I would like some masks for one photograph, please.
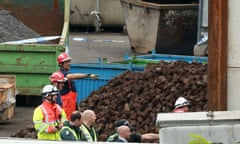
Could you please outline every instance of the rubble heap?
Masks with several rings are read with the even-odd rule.
[[[207,109],[207,65],[194,62],[190,64],[186,62],[180,61],[168,63],[163,61],[158,64],[148,64],[144,72],[135,72],[127,71],[121,75],[111,80],[104,86],[94,92],[86,99],[80,103],[81,110],[87,109],[91,109],[95,111],[97,115],[97,119],[96,126],[99,130],[99,139],[104,141],[108,135],[110,135],[114,130],[114,121],[121,119],[127,119],[135,128],[138,133],[158,132],[158,128],[155,127],[157,113],[162,112],[170,112],[173,110],[175,101],[179,96],[183,96],[188,99],[191,103],[190,111],[203,111]]]
[[[20,21],[7,12],[6,10],[0,9],[0,43],[3,42],[13,41],[26,39],[39,37],[40,35],[29,28]]]
[[[105,141],[109,135],[111,135],[114,131],[114,122],[120,119],[127,119],[135,129],[137,133],[144,133],[153,132],[158,133],[159,129],[155,126],[157,113],[162,112],[170,112],[173,110],[175,101],[179,96],[183,96],[191,102],[190,111],[203,111],[207,110],[207,65],[196,63],[189,63],[181,61],[168,63],[166,62],[161,62],[158,64],[148,64],[144,72],[134,72],[128,71],[110,80],[107,84],[96,91],[92,92],[86,99],[79,104],[81,112],[86,109],[91,109],[95,111],[97,116],[96,127],[99,132],[99,141]],[[31,125],[24,129],[20,130],[11,136],[16,137],[27,137],[36,138],[36,133]]]

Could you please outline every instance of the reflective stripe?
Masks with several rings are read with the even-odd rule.
[[[51,104],[44,101],[41,105],[34,110],[33,120],[34,124],[34,128],[35,127],[37,131],[37,135],[38,139],[45,140],[60,140],[60,136],[59,131],[57,132],[53,132],[52,129],[56,124],[57,126],[56,120],[57,122],[57,117],[55,116],[61,115],[63,119],[66,119],[66,115],[62,108],[60,112],[59,109],[60,111],[59,107],[57,108],[58,105],[54,104]],[[58,124],[60,124],[59,122]]]
[[[129,43],[129,41],[121,40],[111,40],[113,39],[107,40],[95,40],[84,38],[79,37],[75,37],[71,39],[75,41],[86,42],[100,42],[115,43]]]
[[[107,138],[107,142],[112,142],[118,137],[118,133],[114,133],[114,134],[110,136]]]
[[[54,122],[45,122],[47,124],[51,124],[49,125],[56,123]]]
[[[97,141],[97,137],[95,129],[94,128],[90,129],[93,130],[94,134],[94,138],[92,137],[89,131],[85,125],[83,123],[80,127],[81,130],[86,140],[86,141],[91,142]]]
[[[45,107],[43,106],[45,105],[40,105],[41,110],[43,111],[44,117],[45,123],[44,121],[45,124],[40,126],[39,130],[41,130],[45,129],[45,132],[49,132],[49,128],[51,128],[48,126],[53,125],[56,123],[53,121],[49,122],[49,116]]]
[[[58,104],[57,106],[58,110],[61,111],[62,111],[62,109]]]
[[[44,125],[41,125],[38,129],[38,131],[43,131],[45,129],[46,125],[42,124]],[[47,132],[46,129],[45,131]]]
[[[66,126],[64,126],[61,130],[62,132],[65,128],[66,129],[72,133],[75,138],[75,140],[79,140],[79,138],[76,133],[75,131],[70,128]],[[64,140],[64,139],[63,138],[63,140]]]
[[[38,124],[43,122],[42,121],[34,121],[34,124]]]
[[[42,110],[44,114],[44,116],[45,122],[49,122],[49,119],[48,114],[46,108],[42,105],[40,105],[40,107]]]
[[[57,105],[57,108],[58,110],[61,114],[62,115],[62,112],[63,110],[60,105]],[[62,122],[67,120],[65,116],[62,116],[61,115],[61,119],[59,119],[61,122],[62,120]]]
[[[43,37],[33,38],[21,40],[15,41],[11,41],[0,43],[3,44],[20,44],[35,43],[42,42],[46,41],[53,40],[61,38],[60,36],[45,36]]]

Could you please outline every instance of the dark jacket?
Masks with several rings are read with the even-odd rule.
[[[65,94],[69,93],[69,91],[77,92],[76,91],[76,85],[74,80],[69,81],[71,80],[66,80],[68,81],[64,82],[64,85],[62,90],[60,91],[61,95],[65,95]],[[61,69],[60,72],[62,72],[65,78],[67,75],[68,74],[71,72],[65,71]]]
[[[138,143],[136,142],[140,143],[141,141],[141,135],[140,134],[132,133],[130,135],[130,139],[129,137],[128,142],[133,142]],[[118,133],[115,133],[113,134],[107,138],[107,142],[117,142],[118,137]]]
[[[121,142],[125,143],[123,142],[127,143],[129,142],[125,139],[119,137],[119,136],[112,142]]]
[[[67,122],[64,122],[64,125],[60,131],[60,135],[62,140],[76,141],[81,140],[81,133],[80,128],[72,125],[70,125],[69,121],[65,121]]]

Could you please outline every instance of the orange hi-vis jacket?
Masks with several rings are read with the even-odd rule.
[[[76,110],[76,99],[77,95],[76,92],[70,91],[66,94],[65,95],[61,95],[62,107],[66,113],[68,121],[69,119],[70,121],[70,119],[72,112]]]
[[[71,80],[67,80],[64,84],[64,86],[62,90],[60,91],[61,95],[62,107],[64,110],[67,116],[68,120],[70,120],[70,117],[73,111],[74,111],[78,108],[76,107],[77,101],[77,95],[76,91],[75,82]],[[66,77],[68,73],[68,72],[61,70],[58,71],[62,73],[64,73],[62,74]]]
[[[60,137],[59,131],[57,132],[53,132],[53,128],[62,124],[63,124],[63,122],[67,120],[66,117],[66,115],[64,111],[58,104],[54,103],[49,103],[48,101],[44,101],[43,103],[34,110],[33,119],[34,126],[38,133],[37,132],[38,139],[45,140],[58,140],[62,139]]]

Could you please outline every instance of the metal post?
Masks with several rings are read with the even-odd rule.
[[[228,61],[227,63],[228,57],[228,5],[228,1],[226,0],[222,1],[216,0],[209,0],[209,38],[208,45],[209,43],[208,54],[208,106],[209,110],[214,111],[222,111],[227,109],[227,73]]]
[[[201,32],[202,18],[202,13],[203,1],[201,0],[199,2],[198,16],[198,23],[197,36],[197,42],[199,42],[201,37]]]
[[[197,42],[199,42],[200,41],[202,36],[201,35],[202,32],[204,32],[208,31],[208,0],[200,0],[199,3],[199,8],[198,12],[199,10],[198,17],[198,22],[197,37]]]
[[[96,0],[96,12],[100,12],[100,1],[98,0]],[[99,32],[99,22],[97,18],[96,19],[96,32]]]

